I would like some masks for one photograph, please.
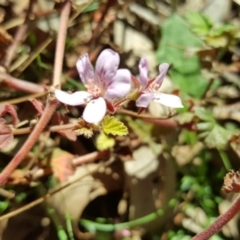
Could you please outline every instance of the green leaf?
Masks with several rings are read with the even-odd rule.
[[[110,116],[106,116],[103,120],[101,124],[103,130],[105,134],[110,134],[114,135],[123,136],[128,134],[128,130],[126,126],[121,122],[115,118]]]
[[[195,115],[197,116],[202,120],[210,122],[215,122],[215,120],[211,112],[208,111],[204,108],[199,108],[195,110]]]
[[[197,49],[201,49],[203,46],[203,42],[197,37],[193,34],[187,22],[181,17],[176,14],[171,15],[164,23],[162,27],[162,36],[157,52],[157,58],[159,63],[166,62],[173,65],[173,69],[169,72],[174,83],[183,91],[195,97],[200,98],[205,91],[208,85],[208,81],[203,78],[200,71],[200,65],[198,57],[195,50],[191,55],[187,54],[190,50]]]
[[[101,132],[99,136],[97,137],[96,142],[96,146],[98,150],[102,151],[110,148],[114,146],[115,144],[115,142],[114,138],[108,136],[102,132]]]
[[[204,36],[208,34],[212,27],[212,21],[205,15],[198,12],[191,12],[187,13],[186,17],[188,21],[192,26],[192,30],[198,35],[200,36]]]
[[[230,24],[225,24],[218,26],[212,29],[211,33],[210,31],[210,36],[214,36],[213,37],[224,35],[222,34],[227,33],[234,35],[237,31],[236,27],[234,25]]]
[[[198,71],[193,72],[189,74],[185,74],[181,73],[180,72],[173,69],[169,72],[171,78],[176,85],[183,91],[193,96],[194,97],[199,98],[203,95],[208,84],[208,81],[201,76],[200,70]]]
[[[7,200],[3,200],[5,201],[0,201],[0,214],[2,214],[9,206],[9,201]]]
[[[206,143],[208,147],[212,148],[219,147],[224,147],[228,142],[228,141],[232,134],[230,132],[219,125],[217,124],[216,123],[205,139],[205,143]]]
[[[176,117],[176,118],[179,123],[180,124],[182,125],[183,124],[192,122],[194,117],[194,113],[190,112],[184,112],[180,114]]]

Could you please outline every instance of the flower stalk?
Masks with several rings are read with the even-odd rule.
[[[240,196],[237,197],[237,198],[232,204],[228,210],[217,218],[215,222],[214,222],[206,229],[202,232],[193,237],[192,240],[206,240],[221,230],[235,215],[239,213],[240,209]]]

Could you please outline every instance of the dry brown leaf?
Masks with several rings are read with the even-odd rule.
[[[13,140],[13,134],[11,128],[9,126],[5,125],[5,120],[1,118],[0,119],[0,149],[7,147]]]
[[[33,105],[34,107],[37,111],[39,116],[41,116],[43,112],[44,106],[42,102],[36,99],[30,99],[30,101]]]
[[[63,222],[62,223],[64,227],[66,223],[65,218],[66,214],[68,214],[72,220],[72,224],[74,233],[82,239],[83,235],[80,231],[78,227],[78,221],[81,215],[85,208],[89,203],[92,200],[98,196],[106,194],[106,191],[100,185],[94,192],[93,190],[95,186],[95,180],[91,175],[87,175],[88,172],[97,169],[98,164],[89,164],[86,166],[82,166],[77,168],[74,175],[70,176],[68,180],[73,181],[80,178],[82,176],[81,180],[75,182],[68,187],[59,192],[49,199],[49,203],[54,207],[59,215],[59,219]],[[103,189],[103,191],[99,191],[99,189]],[[87,233],[88,237],[91,235]],[[97,194],[94,193],[97,192]]]
[[[17,113],[15,107],[12,105],[0,105],[0,117],[1,117],[7,113],[11,115],[13,124],[15,125],[19,123],[19,121]]]
[[[69,118],[65,116],[63,116],[57,112],[53,115],[52,121],[52,125],[59,125],[71,123],[69,121]],[[72,141],[76,141],[77,137],[77,136],[74,131],[74,130],[70,128],[71,129],[67,129],[59,130],[57,132],[68,139]]]
[[[58,148],[55,148],[53,151],[51,160],[51,164],[53,171],[53,176],[57,178],[60,183],[65,182],[69,176],[73,174],[74,173],[74,169],[71,162],[74,157],[74,155],[73,155],[68,152],[62,150]]]

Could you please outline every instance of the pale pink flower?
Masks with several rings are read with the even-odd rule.
[[[168,70],[169,66],[170,65],[166,63],[160,64],[159,69],[160,74],[153,80],[149,81],[148,78],[148,64],[146,59],[142,58],[140,61],[139,65],[140,79],[140,95],[137,99],[136,102],[136,106],[146,108],[149,104],[152,101],[157,102],[163,105],[173,108],[182,108],[183,106],[181,100],[178,96],[170,94],[160,93],[158,91],[162,84],[164,78]]]
[[[65,92],[58,89],[55,90],[55,97],[61,102],[68,105],[75,106],[79,105],[86,104],[83,114],[83,118],[86,122],[91,123],[97,123],[101,121],[104,117],[106,113],[107,109],[107,105],[106,101],[110,101],[114,99],[118,99],[123,97],[127,95],[131,88],[131,74],[129,70],[125,69],[118,69],[120,60],[119,54],[115,52],[110,49],[105,49],[107,50],[102,51],[98,58],[96,62],[95,69],[95,73],[87,53],[78,59],[76,66],[82,82],[85,86],[87,91],[78,91],[71,94]]]

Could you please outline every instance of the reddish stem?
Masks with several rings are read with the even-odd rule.
[[[109,151],[97,151],[87,154],[78,157],[73,159],[72,162],[73,166],[75,166],[75,167],[80,165],[88,163],[93,162],[98,159],[101,158],[109,158]]]
[[[65,46],[67,29],[68,24],[68,20],[70,13],[71,7],[71,3],[70,1],[66,1],[62,9],[60,21],[60,29],[61,29],[58,33],[58,40],[56,46],[55,56],[54,69],[55,70],[54,73],[52,85],[61,88],[61,78],[63,61],[64,51],[64,47],[62,46]]]
[[[238,196],[236,200],[232,203],[231,207],[224,213],[218,217],[214,223],[213,223],[206,229],[202,232],[193,237],[192,240],[206,240],[221,230],[223,226],[224,226],[239,212],[240,208],[240,196]]]
[[[1,173],[0,176],[0,186],[4,185],[6,181],[9,176],[17,167],[21,162],[25,156],[31,149],[37,140],[38,140],[39,136],[49,121],[56,108],[57,104],[56,100],[52,102],[48,101],[43,114],[35,128],[33,130],[31,134],[22,147],[7,166]]]
[[[2,81],[8,85],[8,87],[12,88],[16,90],[18,90],[29,93],[40,93],[44,92],[44,87],[37,84],[33,83],[23,80],[15,78],[8,74],[4,73],[0,73],[0,82]]]
[[[67,124],[59,125],[48,127],[46,127],[43,131],[57,132],[58,131],[72,129],[76,126],[76,123],[71,123]],[[33,131],[31,130],[34,128],[30,127],[25,127],[27,128],[19,128],[21,129],[12,128],[12,131],[13,135],[21,135],[28,134]]]

